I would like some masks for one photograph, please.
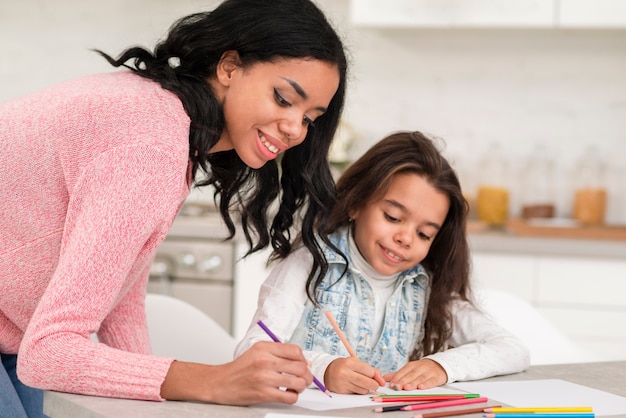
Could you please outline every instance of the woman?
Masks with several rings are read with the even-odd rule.
[[[291,253],[291,232],[297,224],[304,241],[318,260],[323,257],[313,240],[312,219],[324,215],[334,200],[334,186],[326,157],[345,100],[346,62],[343,44],[322,13],[310,0],[226,0],[211,12],[188,15],[173,25],[166,39],[152,51],[137,47],[125,50],[117,60],[100,52],[113,66],[129,68],[74,80],[0,105],[0,202],[0,351],[4,367],[0,368],[1,416],[41,416],[41,392],[30,387],[102,396],[155,400],[172,399],[241,404],[271,401],[293,403],[313,379],[298,346],[265,343],[255,346],[248,355],[222,366],[191,364],[151,355],[143,305],[149,270],[155,252],[193,184],[214,186],[221,214],[233,237],[235,229],[231,211],[236,210],[252,252],[272,244],[278,256]],[[280,201],[271,220],[268,210],[280,193]],[[99,344],[89,340],[97,332]]]

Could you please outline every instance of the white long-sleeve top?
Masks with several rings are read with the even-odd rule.
[[[486,314],[467,302],[460,301],[453,304],[452,309],[454,329],[445,350],[425,357],[439,363],[447,373],[449,383],[456,381],[475,380],[492,376],[520,372],[527,368],[530,362],[529,351],[522,341],[498,324]],[[282,341],[288,341],[293,334],[305,309],[307,298],[305,287],[312,260],[309,252],[302,247],[284,260],[277,264],[260,288],[257,311],[247,332],[237,346],[235,352],[235,357],[240,356],[256,342],[271,340],[257,324],[258,319],[271,326],[272,330]],[[324,377],[327,366],[340,356],[320,352],[304,351],[304,355],[311,364],[311,372],[319,378]],[[375,324],[371,327],[375,329],[381,324]]]

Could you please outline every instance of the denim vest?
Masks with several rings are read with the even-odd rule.
[[[325,309],[330,311],[360,360],[378,368],[383,374],[397,370],[406,364],[417,345],[421,343],[427,304],[430,293],[430,280],[422,266],[418,265],[401,273],[396,281],[394,292],[387,302],[381,335],[372,350],[371,340],[373,332],[371,324],[374,320],[375,300],[373,289],[361,273],[349,267],[344,276],[338,281],[346,263],[341,256],[320,242],[329,264],[329,271],[321,284],[316,290],[316,297],[321,307],[316,307],[308,298],[304,311],[290,341],[306,350],[347,357],[349,354],[324,314]],[[349,228],[344,228],[331,235],[331,242],[347,256],[349,266],[348,236]]]

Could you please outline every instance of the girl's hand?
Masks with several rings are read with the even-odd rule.
[[[338,358],[330,363],[326,370],[324,378],[326,388],[336,393],[357,394],[365,394],[374,392],[381,386],[385,386],[385,381],[381,375],[380,371],[354,357]]]
[[[410,362],[396,372],[389,373],[384,375],[384,379],[389,383],[389,387],[396,390],[405,390],[426,389],[442,385],[446,383],[448,378],[447,374],[441,365],[435,361],[430,359],[422,359]]]

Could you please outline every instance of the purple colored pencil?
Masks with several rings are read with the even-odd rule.
[[[260,320],[258,320],[257,323],[266,333],[273,341],[278,343],[282,343],[283,342]],[[332,397],[332,396],[326,387],[314,376],[313,377],[313,381],[316,386],[323,392],[330,397]]]

